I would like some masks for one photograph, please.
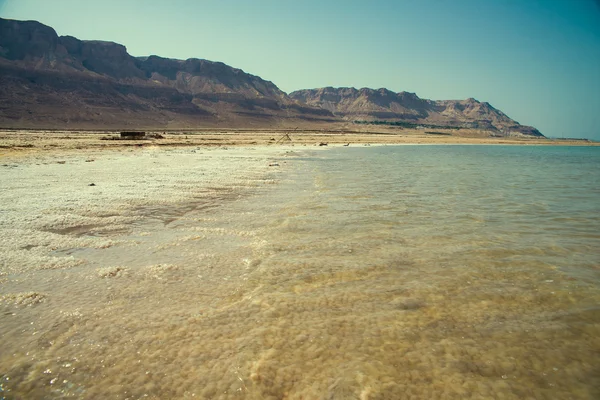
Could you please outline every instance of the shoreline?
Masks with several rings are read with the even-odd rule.
[[[3,171],[0,181],[3,208],[0,234],[3,250],[0,259],[0,310],[5,317],[0,332],[0,347],[12,350],[0,355],[0,377],[5,391],[18,397],[45,398],[52,389],[81,398],[114,397],[123,393],[112,386],[122,373],[144,357],[134,352],[130,354],[128,344],[132,337],[140,341],[133,348],[179,351],[179,346],[152,346],[154,331],[169,328],[174,318],[199,319],[225,307],[256,266],[251,263],[255,250],[262,245],[252,229],[230,221],[244,221],[245,214],[230,211],[274,187],[297,153],[286,155],[286,148],[187,148],[145,147],[135,150],[119,148],[77,151],[61,149],[50,152],[29,152],[0,166]],[[112,355],[111,372],[105,373],[103,361]],[[144,371],[152,370],[153,363],[144,360]],[[135,390],[139,385],[129,382],[124,390]],[[122,337],[124,329],[139,333]],[[147,331],[148,320],[156,330]]]
[[[29,152],[3,159],[1,185],[5,189],[0,197],[4,206],[4,223],[0,225],[0,237],[5,244],[4,262],[0,264],[0,275],[26,272],[47,269],[62,268],[65,260],[61,251],[77,248],[105,249],[121,242],[113,239],[140,229],[138,225],[151,220],[167,225],[183,213],[205,204],[217,207],[241,196],[246,191],[260,190],[275,183],[278,175],[287,167],[284,163],[285,148],[211,148],[193,149],[177,147],[145,147],[133,150],[118,148],[78,151],[58,149],[48,152]],[[67,260],[68,267],[78,265]]]
[[[0,355],[0,379],[7,394],[17,397],[147,398],[281,398],[287,395],[315,398],[326,392],[332,398],[365,391],[396,399],[409,388],[415,393],[439,393],[414,372],[423,371],[457,393],[508,393],[505,381],[510,378],[517,389],[545,393],[539,379],[553,367],[565,372],[544,379],[563,382],[559,397],[572,388],[593,387],[580,365],[590,365],[594,349],[583,340],[573,340],[568,347],[554,345],[572,339],[569,322],[561,319],[566,308],[575,319],[579,308],[594,303],[598,293],[560,270],[548,268],[568,256],[538,235],[530,235],[513,248],[497,249],[498,243],[512,243],[513,231],[489,233],[485,215],[495,217],[501,197],[483,197],[470,191],[456,192],[450,182],[445,195],[462,209],[439,207],[453,202],[428,203],[430,187],[437,193],[455,171],[448,162],[462,157],[449,157],[435,169],[422,169],[432,179],[411,179],[427,152],[448,153],[464,149],[404,148],[397,187],[373,164],[387,157],[351,161],[339,169],[340,158],[349,159],[339,145],[324,147],[282,145],[260,146],[160,146],[151,144],[143,146],[35,149],[0,164],[3,211],[0,238],[5,247],[0,263],[0,311],[5,315],[0,333],[0,347],[12,350]],[[464,184],[494,177],[505,180],[490,161],[480,177],[480,164],[468,163],[471,175],[458,174]],[[366,184],[352,187],[357,171],[370,171]],[[384,197],[383,186],[401,189],[403,196]],[[535,258],[506,271],[520,255]],[[343,154],[335,162],[314,164],[335,153]],[[481,211],[464,201],[470,199],[483,199]],[[523,209],[548,219],[542,207]],[[364,380],[354,379],[358,370],[367,370]],[[370,370],[365,355],[379,366]],[[540,259],[540,253],[555,255],[556,259]],[[404,388],[388,386],[384,382],[399,382]],[[338,386],[340,372],[349,377]],[[396,198],[411,207],[391,203]],[[380,177],[373,188],[371,176]],[[402,224],[388,222],[390,215]],[[333,176],[322,175],[333,167]]]
[[[469,131],[455,135],[443,133],[434,135],[415,130],[391,131],[319,131],[261,130],[243,131],[235,130],[185,131],[156,131],[151,133],[159,134],[162,138],[128,139],[120,139],[117,131],[56,131],[34,130],[0,130],[0,159],[14,156],[19,157],[23,155],[40,152],[73,151],[87,151],[157,147],[252,147],[256,146],[279,147],[283,145],[292,146],[357,146],[380,145],[421,144],[427,145],[440,144],[518,145],[579,146],[600,146],[600,143],[589,141],[585,139],[575,140],[501,137],[478,137]]]

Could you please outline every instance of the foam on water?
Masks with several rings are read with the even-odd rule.
[[[479,146],[402,146],[361,149],[345,148],[284,158],[290,163],[274,172],[265,170],[265,155],[249,159],[238,153],[222,176],[229,184],[204,196],[208,183],[191,175],[180,186],[161,187],[161,196],[135,195],[134,191],[104,196],[100,207],[95,201],[49,207],[38,203],[19,206],[18,212],[30,215],[2,228],[12,238],[3,259],[0,373],[6,398],[146,398],[355,399],[494,398],[516,399],[595,398],[600,395],[600,374],[596,356],[600,348],[600,194],[598,183],[600,159],[597,149]],[[146,170],[145,183],[168,182],[188,168],[201,168],[183,151],[155,155],[164,162],[158,172]],[[73,260],[77,264],[35,269],[25,251],[37,250],[32,256]],[[93,228],[113,224],[127,229],[96,234]],[[141,160],[114,158],[127,170]],[[81,216],[82,230],[70,215]],[[8,229],[26,229],[27,235]]]

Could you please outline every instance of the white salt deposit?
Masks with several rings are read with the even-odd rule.
[[[164,150],[157,147],[122,151],[86,152],[79,155],[41,154],[4,165],[0,178],[0,214],[0,240],[3,250],[0,254],[0,271],[14,273],[29,270],[67,268],[79,265],[83,262],[59,251],[80,248],[106,248],[121,242],[114,234],[130,232],[138,222],[157,213],[163,217],[183,202],[198,201],[209,198],[217,193],[231,192],[237,188],[261,185],[265,179],[270,157],[280,153],[282,149],[193,149],[185,148]]]

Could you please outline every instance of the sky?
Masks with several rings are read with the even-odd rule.
[[[95,0],[0,0],[0,17],[23,20],[36,20],[54,28],[59,35],[70,35],[82,39],[108,40],[123,44],[133,56],[156,55],[172,58],[199,58],[222,62],[273,82],[285,92],[325,86],[387,88],[393,91],[416,92],[420,97],[438,100],[474,98],[488,102],[522,124],[535,126],[548,137],[579,137],[600,140],[600,0],[300,0]]]

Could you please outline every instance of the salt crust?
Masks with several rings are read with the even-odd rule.
[[[236,188],[260,186],[266,181],[262,178],[268,166],[268,158],[280,153],[282,149],[161,149],[157,147],[144,149],[63,154],[40,154],[20,159],[14,168],[3,167],[0,176],[0,202],[3,206],[0,223],[0,243],[3,250],[0,254],[0,272],[5,274],[47,269],[72,268],[85,262],[65,253],[67,249],[88,248],[106,248],[122,243],[117,236],[121,233],[127,233],[155,207],[167,207],[188,201],[215,196],[225,196]],[[85,162],[93,158],[94,162]]]
[[[119,267],[113,266],[111,267],[106,267],[100,268],[96,270],[98,276],[102,278],[106,278],[121,277],[127,275],[128,269],[129,268],[123,267]]]
[[[13,293],[0,296],[0,302],[17,305],[30,306],[44,302],[46,299],[46,295],[36,292],[23,292],[19,293]]]

